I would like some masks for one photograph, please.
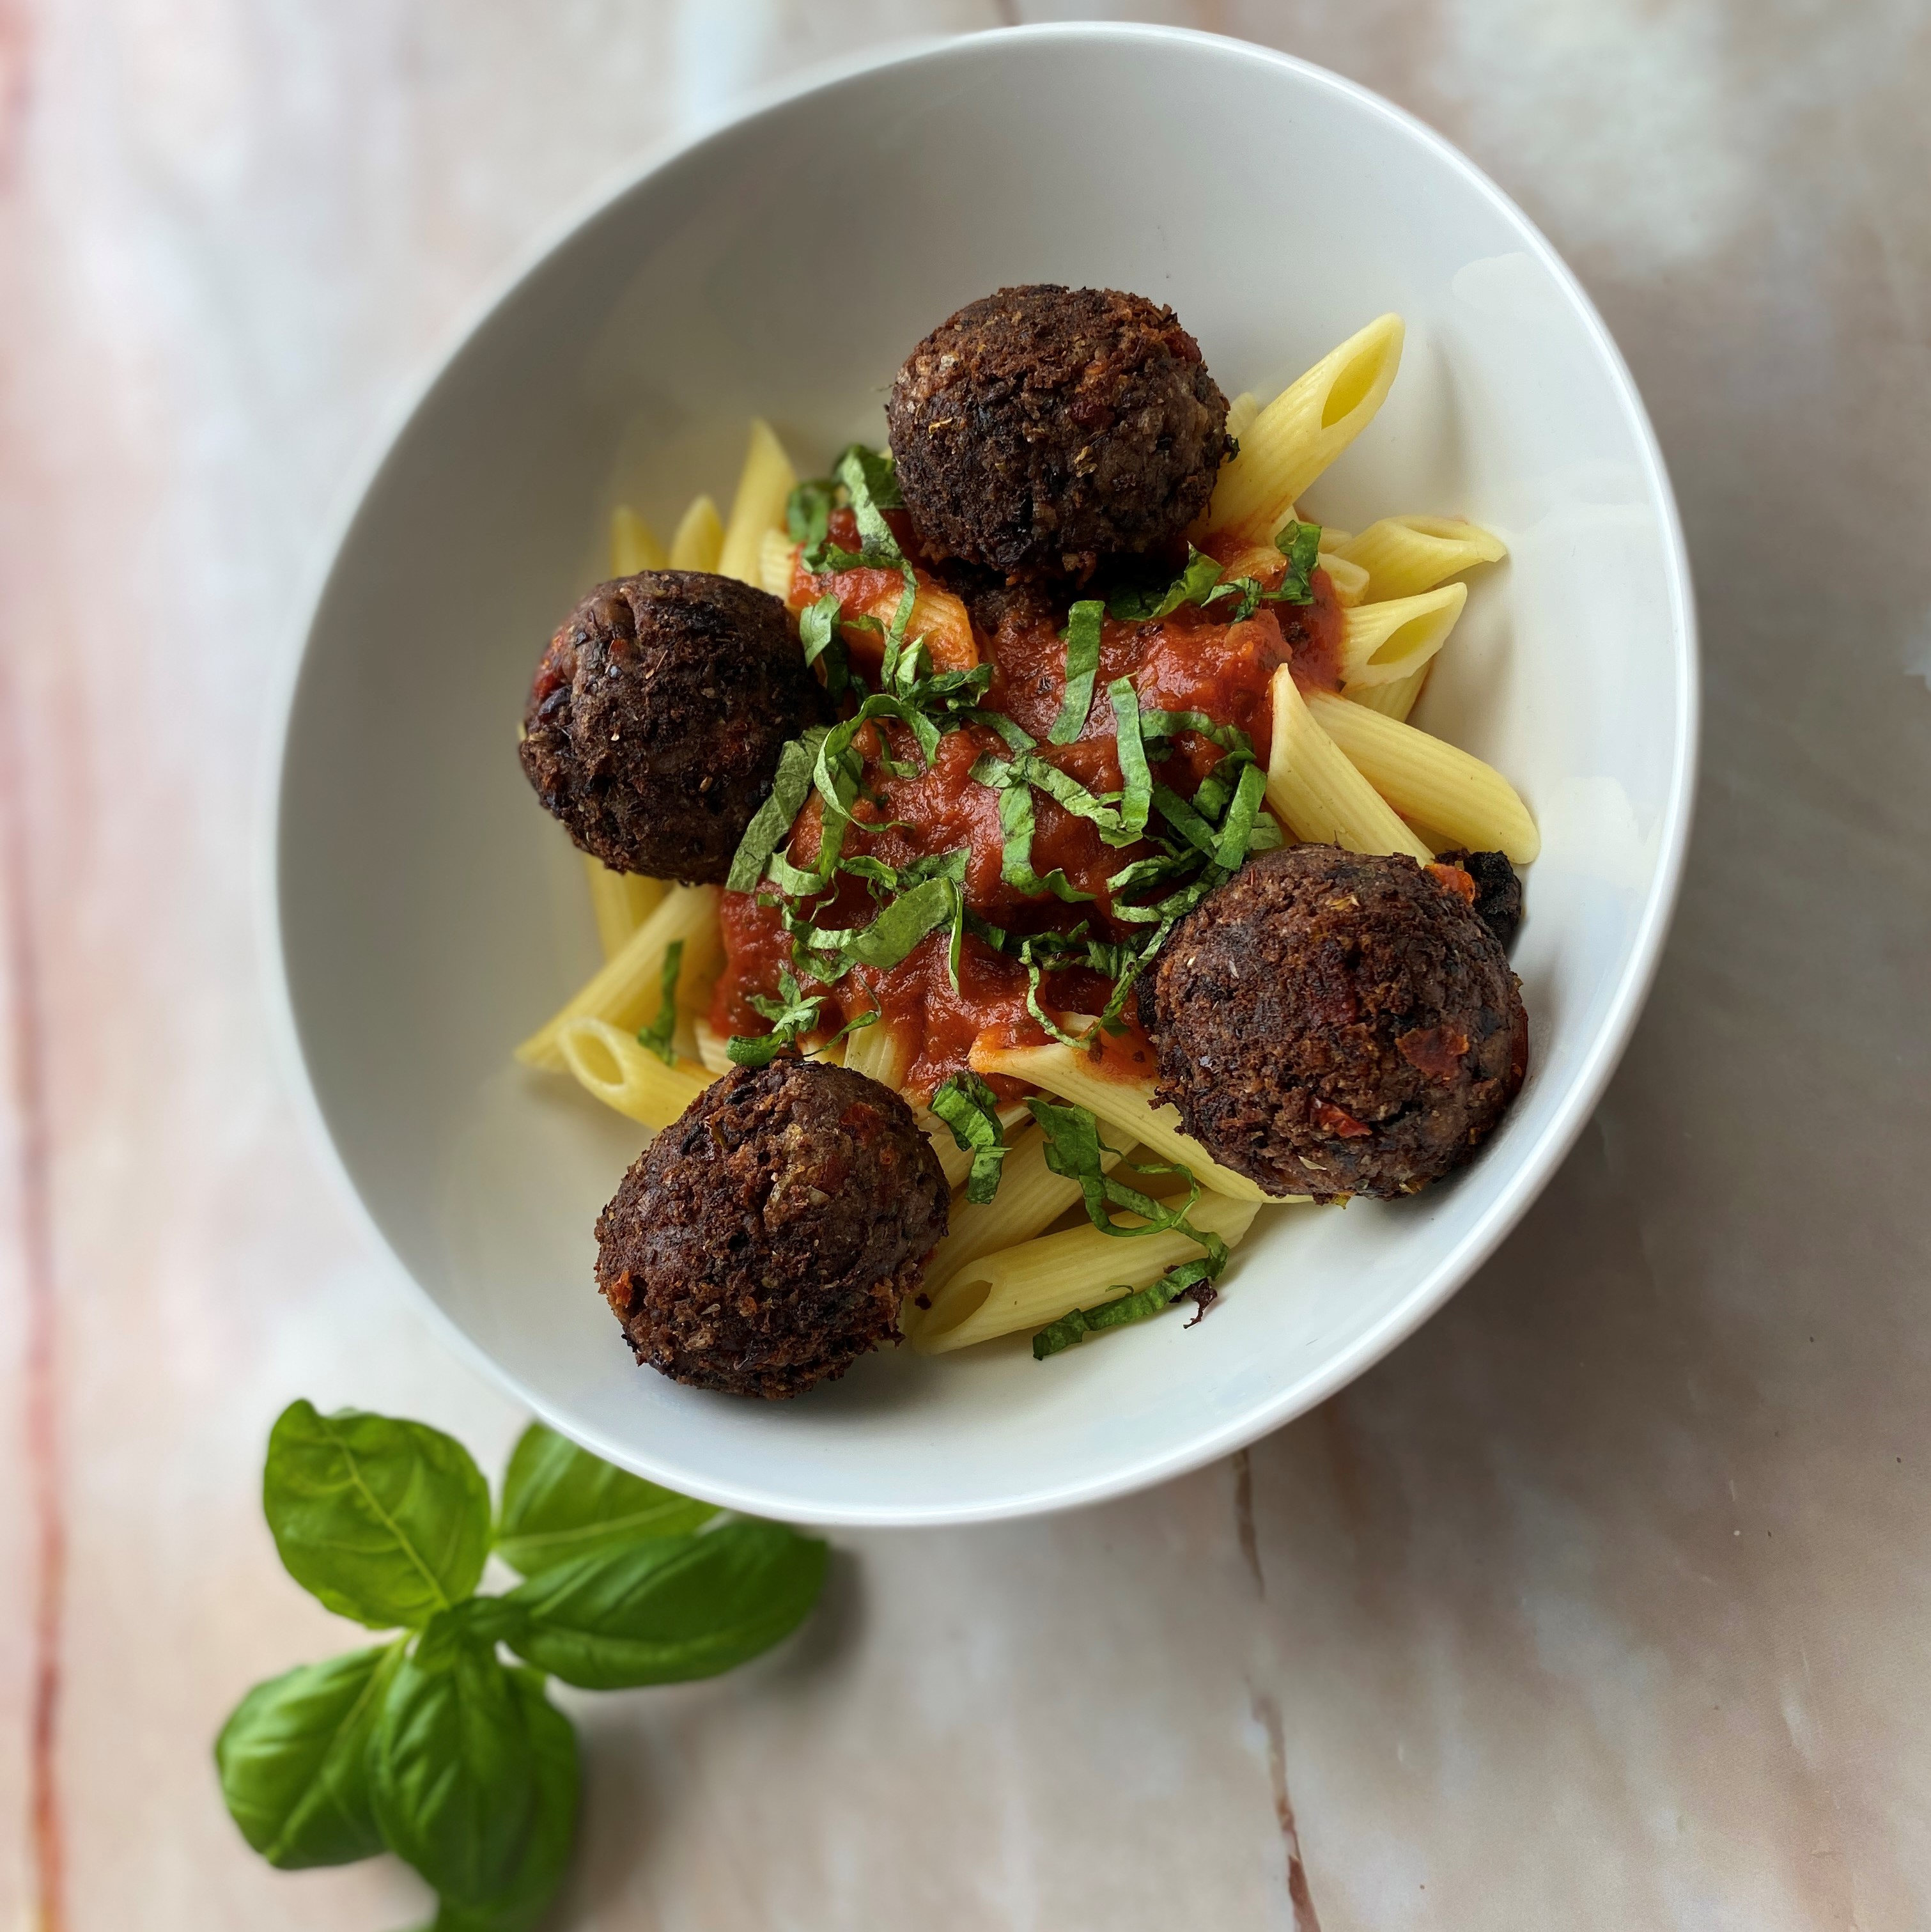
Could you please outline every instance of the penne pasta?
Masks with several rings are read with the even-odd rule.
[[[1506,545],[1491,532],[1467,520],[1403,514],[1380,520],[1357,536],[1334,544],[1339,555],[1368,572],[1369,602],[1413,596],[1477,565],[1501,561],[1507,554]]]
[[[664,569],[668,560],[664,548],[643,519],[628,505],[619,505],[611,512],[609,541],[610,565],[613,578],[625,578],[643,572]]]
[[[925,1355],[946,1353],[1015,1331],[1035,1330],[1078,1307],[1092,1307],[1150,1284],[1171,1268],[1201,1254],[1201,1246],[1186,1234],[1171,1231],[1123,1238],[1088,1225],[1043,1236],[981,1257],[955,1271],[908,1336],[915,1350]],[[1202,1194],[1189,1216],[1200,1229],[1217,1234],[1231,1246],[1239,1244],[1260,1210],[1258,1202]]]
[[[1453,845],[1472,850],[1501,850],[1515,865],[1531,864],[1540,853],[1540,836],[1534,819],[1510,783],[1486,762],[1411,726],[1327,694],[1316,694],[1306,702],[1318,725],[1395,810],[1432,828]]]
[[[955,1190],[964,1186],[968,1177],[973,1156],[973,1149],[960,1148],[949,1126],[923,1106],[913,1102],[913,1110],[919,1126],[930,1139],[949,1186]],[[1023,1102],[1002,1106],[997,1112],[1010,1144],[1015,1131],[1022,1134],[1031,1122]],[[1009,1170],[1012,1162],[1009,1155],[1006,1166]],[[1003,1179],[1000,1192],[1005,1192]]]
[[[791,601],[793,567],[800,547],[793,542],[787,530],[781,528],[767,531],[761,540],[758,581],[767,592],[788,603]]]
[[[1279,526],[1297,500],[1373,418],[1385,397],[1399,366],[1404,335],[1402,318],[1389,314],[1381,316],[1344,342],[1258,412],[1243,438],[1240,454],[1222,470],[1201,530],[1234,533],[1252,542],[1266,542]]]
[[[1045,1137],[1030,1126],[1009,1136],[1009,1148],[998,1191],[992,1200],[982,1204],[955,1198],[946,1234],[925,1264],[920,1290],[930,1301],[959,1269],[986,1255],[1018,1245],[1042,1233],[1081,1199],[1080,1183],[1054,1172],[1046,1162]],[[925,1312],[909,1301],[901,1312],[900,1328],[909,1337],[924,1319]],[[1102,1166],[1110,1172],[1122,1156],[1109,1150],[1102,1155]]]
[[[715,1031],[706,1016],[700,1016],[693,1022],[693,1036],[699,1061],[712,1076],[720,1076],[730,1071],[733,1066],[726,1049],[726,1038]]]
[[[844,1064],[898,1091],[901,1090],[910,1066],[912,1054],[896,1028],[880,1022],[847,1034],[844,1042]]]
[[[1258,397],[1252,391],[1245,391],[1235,396],[1228,404],[1225,427],[1227,436],[1237,441],[1244,436],[1259,412],[1260,405]]]
[[[1466,604],[1467,587],[1457,582],[1410,598],[1362,604],[1345,614],[1340,670],[1344,688],[1351,690],[1396,682],[1422,668],[1441,647]]]
[[[713,1076],[693,1062],[682,1061],[672,1067],[641,1046],[634,1036],[598,1018],[584,1017],[571,1021],[558,1030],[558,1046],[562,1063],[585,1088],[606,1105],[658,1132],[668,1126],[703,1091]]]
[[[1318,566],[1329,575],[1336,602],[1345,609],[1351,609],[1365,600],[1368,586],[1368,574],[1364,569],[1336,554],[1323,549],[1318,556]]]
[[[721,955],[716,886],[670,886],[624,947],[553,1018],[517,1048],[517,1058],[526,1064],[556,1071],[565,1066],[559,1039],[562,1028],[578,1018],[598,1018],[622,1031],[634,1034],[655,1018],[660,1001],[662,968],[667,946],[676,940],[685,945],[678,984],[679,1000],[691,997],[712,973]]]
[[[776,584],[777,544],[769,544],[765,557],[766,586],[797,611],[829,591],[841,599],[841,633],[862,664],[874,667],[883,660],[880,626],[889,626],[896,616],[904,590],[904,580],[897,571],[862,568],[814,578],[799,567],[799,547],[785,539],[790,564],[781,589]],[[977,641],[964,601],[922,572],[918,574],[913,604],[907,628],[907,638],[922,641],[935,670],[970,669],[979,661]],[[873,620],[868,626],[855,621],[861,617]],[[1277,563],[1279,553],[1269,551]]]
[[[1386,683],[1354,686],[1343,692],[1344,697],[1360,706],[1400,722],[1407,719],[1428,680],[1435,659],[1432,657],[1416,669]]]
[[[717,570],[724,537],[724,526],[714,501],[707,495],[700,495],[689,505],[673,537],[669,560],[670,568],[714,572]]]
[[[1302,840],[1336,844],[1358,853],[1404,853],[1426,865],[1435,857],[1316,722],[1285,665],[1275,672],[1270,686],[1273,710],[1270,754],[1266,790],[1267,803],[1285,826]]]
[[[1056,1042],[1034,1048],[997,1048],[980,1042],[972,1048],[969,1064],[981,1074],[1002,1074],[1030,1082],[1063,1100],[1085,1108],[1129,1141],[1138,1140],[1158,1160],[1185,1165],[1204,1187],[1239,1200],[1264,1202],[1284,1198],[1269,1194],[1255,1183],[1213,1160],[1204,1147],[1183,1131],[1177,1108],[1153,1100],[1153,1084],[1151,1079],[1118,1078],[1096,1070],[1085,1052]]]
[[[795,471],[774,432],[762,418],[752,419],[749,445],[716,567],[718,572],[757,586],[761,584],[761,551],[766,533],[784,525],[787,502],[797,480]]]
[[[601,948],[606,961],[615,957],[661,899],[666,888],[661,881],[637,874],[618,873],[607,868],[591,854],[584,854],[583,860]]]

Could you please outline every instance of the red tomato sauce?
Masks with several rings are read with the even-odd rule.
[[[1009,617],[992,634],[974,629],[979,656],[994,668],[982,708],[1006,713],[1037,741],[1037,754],[1097,792],[1122,786],[1108,683],[1130,678],[1143,710],[1194,711],[1247,733],[1264,766],[1270,742],[1270,680],[1286,663],[1303,688],[1339,688],[1342,616],[1325,572],[1315,572],[1310,605],[1265,605],[1244,622],[1229,623],[1207,608],[1184,607],[1159,622],[1104,622],[1093,704],[1078,741],[1061,747],[1046,742],[1065,694],[1064,616]],[[866,728],[856,742],[865,770],[842,854],[874,856],[896,868],[925,856],[967,851],[964,898],[969,912],[1017,937],[1049,931],[1117,939],[1146,932],[1115,918],[1105,880],[1153,848],[1107,846],[1092,824],[1034,789],[1032,868],[1042,878],[1057,868],[1087,901],[1024,896],[1004,881],[998,794],[970,776],[979,758],[1005,752],[998,734],[977,724],[946,734],[927,769],[907,728],[893,722]],[[824,994],[818,1040],[875,1006],[911,1063],[906,1088],[922,1096],[965,1065],[975,1041],[1005,1046],[1042,1045],[1048,1036],[1027,1009],[1027,968],[967,931],[961,944],[956,988],[949,970],[950,930],[940,928],[889,971],[858,966]],[[763,896],[724,893],[721,911],[725,962],[713,998],[710,1023],[721,1036],[768,1030],[750,997],[775,998],[793,953],[770,888]],[[1113,988],[1105,976],[1081,966],[1047,974],[1039,999],[1054,1016],[1097,1014]],[[843,873],[810,909],[819,927],[863,926],[878,910],[865,880]],[[1189,797],[1222,754],[1211,740],[1183,732],[1153,776]],[[1142,1075],[1152,1062],[1129,998],[1127,1032],[1095,1064]],[[849,579],[898,577],[869,571],[813,580],[799,571],[793,596],[835,587],[847,603],[879,595],[881,586]],[[823,820],[814,796],[800,813],[787,848],[793,864],[807,866],[817,857]],[[834,520],[833,540],[855,549],[857,532]]]

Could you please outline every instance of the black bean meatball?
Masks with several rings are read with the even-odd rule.
[[[822,689],[804,659],[784,607],[776,598],[733,579],[701,572],[649,572],[598,586],[571,614],[543,653],[526,710],[520,760],[545,808],[562,822],[576,844],[613,869],[695,884],[721,883],[747,824],[770,790],[784,742],[827,716]]]
[[[1499,851],[1474,852],[1459,849],[1441,854],[1440,863],[1459,866],[1469,874],[1475,887],[1474,910],[1505,950],[1511,946],[1523,915],[1522,884],[1506,854]]]
[[[904,1100],[877,1082],[844,1067],[784,1058],[760,1070],[738,1069],[710,1087],[640,1155],[597,1222],[597,1280],[640,1361],[692,1386],[770,1398],[788,1397],[842,1374],[853,1360],[897,1333],[897,1312],[946,1226],[949,1192],[936,1155]]]
[[[1465,1162],[1495,1126],[1520,1086],[1527,1063],[1527,1023],[1517,982],[1497,940],[1471,904],[1462,874],[1425,870],[1405,856],[1368,856],[1312,844],[1285,848],[1249,864],[1179,923],[1141,988],[1141,1012],[1156,1048],[1162,1096],[1178,1106],[1186,1127],[1220,1161],[1276,1192],[1390,1197],[1413,1192]]]
[[[1087,575],[1102,557],[1139,554],[1172,543],[1206,507],[1226,449],[1226,400],[1172,310],[1130,293],[1034,285],[1004,290],[964,307],[919,344],[898,374],[887,405],[889,439],[905,502],[928,554],[991,567],[1009,576]]]

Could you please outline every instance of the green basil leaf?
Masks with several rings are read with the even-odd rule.
[[[575,1732],[568,1717],[547,1701],[541,1673],[517,1666],[506,1672],[521,1708],[531,1744],[536,1785],[535,1814],[520,1864],[499,1892],[484,1904],[470,1906],[444,1899],[430,1932],[535,1932],[565,1875],[574,1845],[580,1788],[580,1771]]]
[[[795,976],[787,970],[780,970],[780,986],[782,998],[774,1000],[753,994],[748,1001],[760,1014],[772,1022],[770,1032],[761,1036],[733,1036],[727,1043],[727,1055],[734,1064],[755,1068],[764,1066],[817,1025],[823,995],[803,998]]]
[[[482,1907],[503,1894],[521,1869],[532,1838],[538,1802],[538,1778],[527,1703],[490,1648],[472,1636],[436,1646],[431,1664],[412,1656],[400,1665],[389,1688],[370,1747],[373,1813],[389,1846],[421,1874],[445,1899],[461,1906]]]
[[[1129,679],[1123,676],[1108,685],[1108,695],[1115,719],[1118,758],[1123,776],[1123,790],[1120,812],[1123,844],[1138,839],[1145,830],[1150,805],[1152,779],[1141,734],[1140,709],[1136,692]]]
[[[750,820],[735,854],[726,883],[728,891],[747,893],[756,891],[768,862],[784,842],[809,791],[820,748],[830,728],[814,727],[783,747],[772,791]]]
[[[512,1647],[529,1663],[583,1689],[609,1689],[709,1676],[730,1669],[774,1645],[803,1620],[823,1586],[826,1546],[776,1524],[740,1520],[698,1536],[643,1540],[559,1566],[525,1582],[508,1596],[528,1620]]]
[[[1078,740],[1083,730],[1091,706],[1094,683],[1099,658],[1105,606],[1097,600],[1080,600],[1072,604],[1066,634],[1066,682],[1062,707],[1048,734],[1051,742],[1065,745]]]
[[[826,690],[834,700],[842,695],[851,684],[848,655],[840,629],[841,600],[835,592],[827,592],[805,608],[799,616],[799,638],[808,667],[823,658],[826,670]]]
[[[691,1533],[717,1513],[714,1506],[670,1491],[594,1456],[541,1423],[532,1423],[518,1440],[506,1468],[495,1542],[496,1552],[523,1576],[535,1575],[576,1557],[632,1540]]]
[[[1025,1002],[1027,1011],[1051,1039],[1064,1046],[1084,1051],[1096,1048],[1097,1042],[1069,1033],[1046,1011],[1039,998],[1043,968],[1037,962],[1027,961],[1028,979]]]
[[[1211,859],[1218,845],[1218,835],[1214,827],[1189,802],[1164,784],[1156,784],[1153,788],[1153,802],[1164,819],[1190,844]]]
[[[1208,1258],[1182,1262],[1150,1285],[1087,1310],[1076,1310],[1037,1332],[1032,1339],[1034,1359],[1042,1360],[1078,1342],[1085,1334],[1143,1320],[1159,1312],[1184,1294],[1198,1287],[1204,1288],[1202,1311],[1213,1294],[1209,1283],[1219,1271]]]
[[[886,970],[900,963],[928,933],[950,920],[958,890],[951,879],[943,876],[929,879],[902,896],[880,912],[869,924],[847,940],[843,950],[850,962]]]
[[[1007,1150],[996,1095],[988,1083],[975,1072],[966,1072],[950,1076],[933,1094],[930,1110],[950,1129],[958,1147],[973,1154],[966,1188],[968,1201],[978,1204],[991,1201],[997,1192]]]
[[[803,480],[794,487],[787,501],[786,528],[791,541],[814,550],[826,542],[831,512],[834,506],[834,485],[829,478]]]
[[[1143,735],[1150,744],[1171,740],[1188,730],[1208,740],[1229,753],[1242,754],[1251,760],[1254,756],[1252,742],[1247,734],[1236,728],[1222,724],[1198,711],[1143,710],[1141,719]],[[1166,756],[1164,752],[1151,755]]]
[[[452,1438],[422,1424],[346,1409],[324,1418],[304,1400],[284,1410],[271,1432],[264,1475],[263,1506],[283,1562],[291,1574],[331,1610],[373,1628],[415,1627],[471,1593],[480,1577],[490,1539],[487,1485],[466,1450]]]
[[[1013,780],[1011,766],[989,756],[978,760],[970,774],[975,781],[999,790],[999,812],[1003,839],[1001,874],[1003,880],[1024,895],[1037,897],[1049,892],[1068,902],[1090,901],[1094,895],[1078,890],[1066,879],[1063,869],[1056,868],[1043,878],[1034,872],[1030,862],[1035,818],[1028,784]]]
[[[1249,764],[1243,771],[1235,794],[1222,821],[1213,857],[1214,865],[1230,872],[1238,868],[1246,856],[1258,819],[1265,786],[1265,775],[1257,765]]]
[[[675,998],[685,943],[681,938],[668,943],[661,967],[660,1004],[655,1018],[637,1034],[638,1042],[657,1056],[667,1066],[675,1065],[676,1054],[672,1041],[677,1018]]]
[[[1286,560],[1288,566],[1281,584],[1270,596],[1270,601],[1287,602],[1303,605],[1312,601],[1312,575],[1318,564],[1321,526],[1309,523],[1290,522],[1276,534],[1273,542]]]
[[[344,1864],[373,1856],[385,1848],[371,1807],[367,1765],[368,1747],[389,1682],[402,1660],[400,1641],[294,1669],[251,1688],[232,1713],[217,1738],[215,1755],[224,1801],[247,1844],[271,1864],[284,1870]]]
[[[1181,574],[1165,588],[1129,586],[1115,590],[1108,602],[1108,614],[1120,621],[1157,622],[1186,604],[1203,604],[1208,602],[1220,580],[1223,568],[1215,560],[1190,547],[1187,564]]]

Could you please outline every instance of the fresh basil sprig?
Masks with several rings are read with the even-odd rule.
[[[348,1410],[324,1417],[304,1400],[285,1410],[270,1437],[262,1500],[278,1550],[295,1578],[340,1615],[400,1633],[386,1643],[284,1673],[250,1690],[223,1725],[214,1750],[224,1800],[248,1844],[282,1869],[349,1862],[392,1850],[416,1868],[440,1896],[435,1932],[532,1932],[562,1880],[574,1840],[580,1778],[574,1728],[545,1695],[545,1672],[589,1689],[665,1683],[721,1672],[770,1647],[802,1622],[823,1586],[826,1547],[779,1525],[744,1520],[714,1524],[715,1510],[601,1462],[538,1424],[526,1430],[511,1456],[493,1532],[487,1483],[460,1443],[421,1424]],[[502,1598],[474,1594],[491,1547],[527,1580]]]

